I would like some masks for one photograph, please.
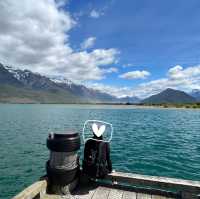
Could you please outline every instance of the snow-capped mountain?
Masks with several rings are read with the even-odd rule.
[[[70,86],[73,84],[74,84],[71,80],[64,78],[66,77],[60,76],[53,76],[49,78],[52,80],[51,81],[55,82],[56,83],[61,83],[66,84]]]
[[[56,89],[57,87],[56,83],[55,83],[52,81],[47,77],[43,76],[38,73],[34,73],[28,70],[24,70],[16,69],[12,67],[8,66],[3,67],[8,70],[13,76],[17,80],[26,87],[30,87],[29,88],[41,90],[46,89]]]
[[[90,102],[95,103],[126,103],[130,102],[131,98],[118,98],[109,94],[96,90],[87,87],[83,85],[78,85],[67,79],[61,76],[48,77],[41,75],[38,73],[34,73],[28,70],[22,70],[0,64],[0,84],[1,88],[6,85],[6,89],[3,89],[4,93],[0,92],[0,100],[2,95],[7,96],[5,100],[11,97],[15,99],[17,94],[17,99],[22,100],[20,99],[25,99],[32,102],[32,98],[34,98],[33,102],[46,103],[46,102],[51,103],[86,103]],[[13,92],[7,92],[10,88]],[[15,95],[15,91],[18,90]]]
[[[15,77],[13,73],[12,73],[5,67],[0,63],[0,84],[8,84],[18,86],[22,85],[21,84],[21,82]]]

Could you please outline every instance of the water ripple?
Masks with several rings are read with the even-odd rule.
[[[1,137],[0,154],[0,198],[6,199],[11,197],[22,189],[36,180],[45,173],[45,164],[49,155],[45,142],[49,132],[55,131],[60,132],[70,129],[81,132],[84,121],[90,119],[104,120],[112,123],[114,128],[114,133],[111,145],[111,155],[114,169],[128,172],[132,172],[151,175],[158,175],[196,180],[200,180],[200,111],[195,110],[157,109],[138,109],[134,108],[128,109],[124,109],[117,107],[113,107],[108,109],[104,106],[95,106],[53,105],[0,105],[0,133]],[[82,144],[81,149],[84,149]]]

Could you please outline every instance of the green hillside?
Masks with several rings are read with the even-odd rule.
[[[63,90],[45,91],[34,90],[26,88],[8,85],[0,85],[0,102],[3,103],[80,103],[81,100],[79,98],[68,92]]]

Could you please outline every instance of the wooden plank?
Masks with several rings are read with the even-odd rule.
[[[111,189],[108,196],[108,199],[122,199],[123,193],[123,191],[121,190],[115,189]]]
[[[95,192],[92,198],[93,199],[107,199],[109,195],[110,189],[105,187],[98,187]]]
[[[62,197],[58,195],[51,195],[47,194],[43,196],[42,199],[60,199]]]
[[[73,195],[70,196],[70,199],[91,199],[96,191],[96,189],[92,187],[88,186],[88,187],[83,186],[85,187],[82,187],[76,191]]]
[[[174,199],[172,198],[166,197],[164,196],[156,195],[152,195],[152,199]]]
[[[151,199],[151,195],[147,194],[139,193],[137,193],[137,199]]]
[[[196,195],[198,194],[194,194],[190,192],[182,192],[181,194],[181,198],[184,199],[197,199],[200,198]]]
[[[162,196],[158,195],[152,195],[152,199],[167,199],[165,197],[163,198]]]
[[[122,199],[136,199],[136,193],[135,192],[125,191],[124,191]]]
[[[46,195],[40,199],[90,199],[93,197],[89,194],[87,194],[81,195],[82,194],[76,195],[61,195],[63,196],[59,195],[47,195],[49,194]]]
[[[47,181],[45,180],[40,180],[42,181],[38,181],[28,187],[21,192],[17,195],[14,197],[12,198],[15,199],[19,199],[30,198],[30,199],[35,197],[35,196],[39,195],[41,196],[45,194],[47,185]]]
[[[181,191],[183,190],[187,192],[198,193],[200,193],[200,181],[194,181],[186,180],[171,178],[161,177],[153,176],[143,175],[128,173],[117,172],[113,172],[107,176],[107,179],[110,180],[118,182],[123,182],[128,183],[133,185],[144,186],[157,186],[163,189],[169,189],[173,188],[178,189]]]

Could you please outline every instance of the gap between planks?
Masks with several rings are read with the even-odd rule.
[[[118,189],[114,189],[100,186],[100,187],[97,188],[91,199],[172,199],[174,198],[164,197],[166,196],[154,195],[141,193],[137,193],[129,191],[126,191]]]
[[[94,189],[88,190],[88,193],[80,193],[84,190],[80,190],[78,191],[73,195],[69,196],[63,196],[59,197],[58,195],[46,195],[45,199],[175,199],[163,196],[140,193],[137,193],[129,191],[124,191],[126,190],[107,188],[109,187],[98,186],[100,187],[98,187]]]

